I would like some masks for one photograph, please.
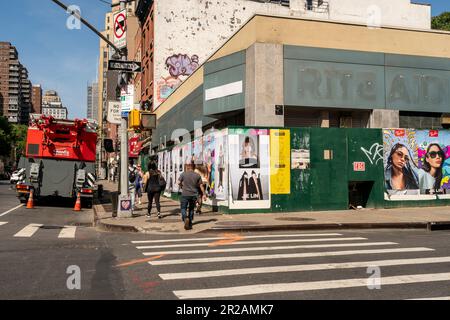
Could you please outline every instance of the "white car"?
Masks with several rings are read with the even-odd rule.
[[[17,183],[25,178],[25,173],[26,169],[24,168],[17,170],[13,172],[10,179],[10,183],[13,184],[17,184]]]

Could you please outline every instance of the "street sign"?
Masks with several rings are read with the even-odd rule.
[[[127,28],[127,12],[125,8],[124,10],[118,11],[113,17],[114,24],[113,29],[114,38],[113,40],[115,46],[119,49],[125,48],[126,46]]]
[[[134,86],[132,85],[128,85],[127,87],[121,90],[121,107],[122,115],[125,111],[127,114],[131,110],[133,109],[134,103]]]
[[[112,124],[121,124],[121,102],[115,101],[110,101],[109,103],[108,101],[108,106],[107,121]]]
[[[140,62],[130,61],[113,60],[109,60],[108,65],[108,70],[113,70],[127,72],[142,72],[141,64]]]

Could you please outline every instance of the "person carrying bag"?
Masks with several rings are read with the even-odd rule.
[[[156,164],[152,162],[149,164],[148,171],[144,177],[144,189],[147,194],[148,198],[148,208],[147,217],[150,217],[151,215],[153,200],[154,198],[157,211],[157,215],[160,220],[162,218],[161,213],[160,199],[161,193],[165,190],[166,186],[166,182],[160,171],[157,168]]]

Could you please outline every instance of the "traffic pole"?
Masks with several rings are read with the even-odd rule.
[[[121,120],[120,137],[120,192],[118,204],[118,217],[123,218],[132,217],[132,211],[122,212],[121,209],[121,200],[127,198],[129,199],[128,187],[129,183],[128,176],[128,123],[127,118],[122,116]],[[127,0],[120,0],[120,10],[126,9]],[[128,57],[123,53],[126,52],[126,46],[124,51],[123,49],[121,56],[121,60],[126,61]],[[127,82],[125,85],[125,89],[127,89]]]

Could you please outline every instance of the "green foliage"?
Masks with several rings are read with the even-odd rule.
[[[4,156],[7,157],[10,155],[11,149],[10,137],[11,131],[11,126],[5,117],[1,116],[0,117],[0,156]]]
[[[15,148],[16,152],[16,156],[19,157],[24,153],[26,143],[27,127],[26,125],[22,125],[10,124],[5,117],[0,116],[0,156],[7,157],[7,158],[11,156],[11,151]]]
[[[433,17],[432,20],[432,25],[431,23],[432,29],[442,30],[449,31],[450,31],[450,12],[445,12],[441,14],[441,15]]]

